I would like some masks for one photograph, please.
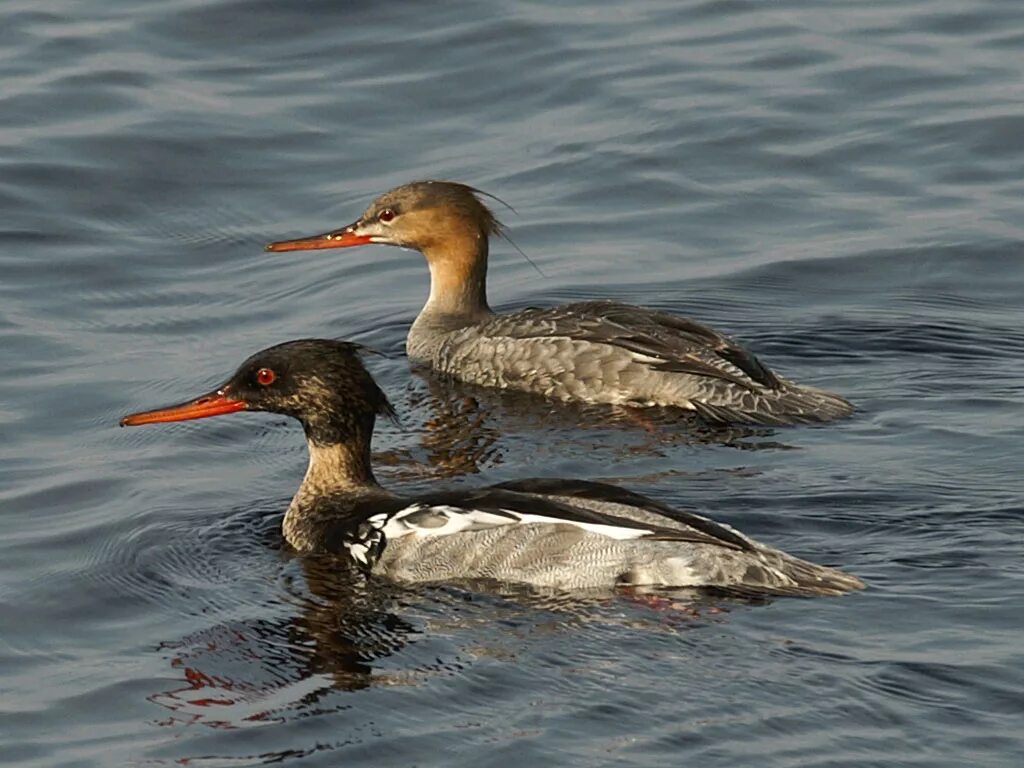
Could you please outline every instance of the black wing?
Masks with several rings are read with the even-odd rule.
[[[528,494],[566,496],[631,506],[662,516],[690,527],[704,535],[705,539],[702,543],[712,543],[729,548],[753,552],[754,548],[749,541],[732,530],[705,517],[673,507],[643,495],[611,484],[584,480],[541,478],[533,478],[496,484],[493,488]],[[633,524],[642,527],[641,523]]]
[[[380,535],[391,519],[396,517],[413,526],[428,522],[432,515],[465,515],[466,526],[472,527],[480,513],[507,520],[509,524],[536,522],[536,517],[544,518],[543,522],[573,524],[585,527],[596,525],[639,532],[637,538],[705,544],[732,549],[748,549],[747,543],[738,537],[711,533],[716,527],[699,517],[696,526],[687,520],[688,530],[642,522],[534,495],[530,492],[521,492],[511,484],[474,490],[437,492],[415,497],[373,497],[346,503],[343,513],[331,516],[330,522],[321,525],[322,538],[320,544],[324,551],[349,553],[361,562],[373,561],[387,541]],[[481,526],[497,525],[496,519],[481,520]]]
[[[471,491],[454,491],[426,495],[406,502],[431,506],[445,506],[487,512],[498,515],[520,515],[539,516],[571,524],[600,525],[650,532],[647,538],[714,545],[734,549],[746,548],[745,541],[741,547],[737,542],[741,540],[734,536],[735,540],[711,534],[694,525],[694,530],[686,531],[672,527],[653,525],[541,497],[514,487],[515,482]]]

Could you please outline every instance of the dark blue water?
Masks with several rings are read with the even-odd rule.
[[[8,0],[0,15],[0,764],[32,766],[190,765],[415,766],[1018,766],[1024,753],[1024,408],[1024,5],[993,0],[562,3],[490,2],[426,3]],[[376,443],[382,481],[404,491],[547,474],[612,479],[723,520],[784,549],[858,573],[870,588],[849,598],[651,605],[628,599],[547,599],[353,584],[325,563],[283,553],[277,526],[306,463],[301,435],[282,419],[261,415],[121,431],[118,416],[202,392],[263,345],[309,335],[347,336],[384,352],[369,363],[403,415],[402,427],[385,425]],[[507,308],[605,295],[682,312],[738,336],[784,374],[845,393],[860,407],[855,419],[821,429],[695,431],[664,425],[654,431],[525,400],[465,396],[409,375],[403,336],[427,292],[427,273],[418,254],[385,248],[306,254],[265,254],[263,242],[347,224],[377,192],[423,176],[464,180],[503,197],[519,212],[503,214],[516,241],[545,272],[542,278],[507,244],[494,249],[491,303]]]

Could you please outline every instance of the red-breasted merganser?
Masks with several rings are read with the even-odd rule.
[[[854,406],[837,394],[792,383],[768,369],[750,352],[731,339],[696,322],[666,313],[611,301],[589,301],[542,309],[532,308],[507,314],[495,314],[488,305],[485,284],[490,236],[500,235],[503,228],[472,186],[444,181],[423,181],[403,185],[377,198],[354,224],[321,235],[271,243],[266,250],[285,251],[350,247],[369,244],[393,245],[419,250],[426,258],[431,276],[430,296],[407,335],[408,358],[452,377],[483,386],[529,391],[557,399],[632,406],[668,406],[694,410],[710,421],[777,425],[823,422],[850,415]]]
[[[309,468],[283,519],[283,536],[297,551],[346,554],[368,571],[399,581],[433,582],[487,579],[560,589],[606,588],[618,585],[731,588],[753,593],[810,596],[837,595],[864,587],[860,580],[837,570],[804,561],[750,539],[727,526],[612,485],[576,480],[538,479],[509,482],[475,490],[436,492],[414,497],[395,496],[378,485],[371,470],[370,446],[376,415],[393,413],[386,397],[363,366],[357,344],[311,338],[269,347],[246,360],[231,378],[208,394],[181,404],[124,417],[122,426],[197,419],[245,410],[277,412],[297,419],[304,427],[310,454]]]

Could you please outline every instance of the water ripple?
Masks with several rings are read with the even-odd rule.
[[[432,6],[224,0],[80,4],[15,0],[0,9],[0,505],[1,685],[9,702],[0,753],[24,766],[333,764],[600,765],[1016,764],[1023,575],[1019,564],[1024,333],[1021,314],[1024,166],[1020,74],[1024,16],[1016,3],[689,0],[641,0],[630,5],[488,1]],[[739,603],[712,596],[538,596],[477,590],[368,588],[338,563],[290,558],[281,548],[279,520],[306,463],[300,429],[267,414],[128,431],[115,426],[125,412],[182,400],[217,384],[258,347],[306,335],[353,338],[382,352],[367,362],[402,414],[401,425],[382,425],[374,449],[381,479],[401,492],[546,474],[611,479],[865,577],[870,589],[846,600]],[[505,198],[518,211],[501,214],[544,278],[504,243],[494,244],[488,282],[493,306],[515,308],[608,296],[686,315],[734,335],[787,376],[844,392],[859,407],[854,419],[816,430],[709,429],[661,412],[640,428],[624,414],[495,395],[409,374],[403,336],[427,294],[428,274],[420,255],[386,247],[305,254],[264,254],[263,242],[349,223],[375,194],[403,180],[461,178]]]

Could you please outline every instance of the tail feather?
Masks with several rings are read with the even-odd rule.
[[[760,392],[755,398],[746,397],[743,402],[729,403],[715,403],[692,401],[690,406],[705,420],[716,423],[748,423],[773,426],[823,423],[851,416],[855,409],[851,403],[841,396],[821,389],[799,386],[784,381],[782,388]]]
[[[864,589],[865,583],[855,576],[830,567],[819,565],[783,554],[780,558],[766,558],[763,567],[749,568],[741,584],[734,585],[741,590],[749,590],[754,593],[807,597],[822,596],[837,596]]]

